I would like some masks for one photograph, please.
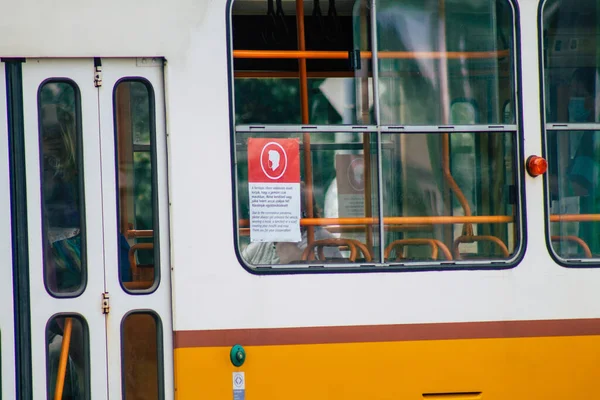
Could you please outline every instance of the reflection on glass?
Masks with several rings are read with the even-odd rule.
[[[248,165],[248,145],[250,135],[239,134],[237,138],[238,214],[242,221],[239,232],[240,249],[243,258],[250,265],[292,264],[369,262],[378,260],[377,226],[372,218],[377,216],[376,197],[377,189],[375,144],[371,142],[371,135],[359,133],[311,133],[311,156],[313,178],[310,186],[305,180],[303,134],[278,134],[270,133],[261,135],[253,134],[251,138],[282,139],[294,139],[298,141],[300,150],[300,175],[299,204],[296,212],[303,218],[334,218],[330,222],[310,227],[301,222],[300,229],[300,240],[293,242],[278,240],[274,234],[271,241],[252,241],[250,218],[252,213],[260,209],[251,204]],[[314,253],[306,249],[309,235],[313,235],[316,241]],[[312,215],[307,207],[310,200]]]
[[[74,84],[65,82],[48,82],[41,87],[39,95],[40,141],[40,160],[42,167],[42,211],[44,231],[44,242],[46,246],[44,263],[46,284],[50,292],[57,294],[76,294],[83,287],[85,280],[85,265],[83,221],[83,192],[81,162],[80,135],[78,129],[77,101],[79,101]]]
[[[151,400],[160,398],[159,373],[161,366],[159,362],[159,330],[157,326],[157,321],[154,315],[143,313],[134,313],[126,316],[122,324],[122,343],[123,359],[122,368],[124,391],[124,399],[138,399]]]
[[[600,233],[600,191],[598,187],[600,156],[600,137],[598,131],[583,127],[577,128],[577,124],[599,123],[598,78],[598,46],[597,37],[600,24],[598,3],[593,0],[548,0],[543,4],[544,44],[544,85],[546,118],[549,123],[561,122],[575,125],[572,130],[550,130],[546,131],[550,204],[550,233],[553,251],[560,257],[566,259],[579,259],[595,257],[600,253],[600,244],[596,239]]]
[[[600,168],[600,131],[547,131],[547,138],[551,156],[549,166],[548,175],[551,199],[550,212],[555,217],[570,215],[571,221],[561,221],[553,220],[550,227],[553,247],[556,254],[563,258],[577,259],[582,258],[589,258],[600,253],[600,245],[596,239],[600,233],[600,192],[599,188]]]
[[[299,85],[298,79],[292,78],[236,78],[235,83],[235,121],[236,125],[257,123],[270,124],[302,124]],[[367,124],[372,121],[373,101],[370,93],[371,78],[359,79],[348,77],[329,77],[308,79],[308,99],[309,123],[321,125],[338,124]]]
[[[47,376],[47,387],[48,399],[88,399],[89,387],[89,361],[87,357],[88,351],[88,335],[85,323],[79,316],[59,316],[51,319],[46,328]]]
[[[117,180],[119,197],[118,201],[119,223],[119,265],[120,277],[125,287],[132,290],[146,289],[151,288],[157,278],[158,269],[155,264],[155,243],[156,239],[154,222],[155,214],[154,206],[153,149],[152,143],[154,135],[153,115],[151,93],[145,83],[138,81],[121,81],[115,89],[115,111],[118,170]]]
[[[596,0],[549,0],[544,3],[543,10],[544,51],[545,101],[547,122],[567,122],[574,123],[599,122],[599,113],[596,88],[598,81],[598,45],[597,40],[599,21],[597,14],[599,10]]]
[[[284,18],[258,14],[245,8],[246,2],[234,1],[232,21],[235,77],[234,85],[235,101],[235,124],[265,123],[272,124],[372,124],[373,104],[370,73],[370,58],[361,58],[360,51],[370,51],[370,26],[368,0],[337,3],[330,1],[324,15],[318,2],[305,2],[305,50],[319,52],[325,55],[320,59],[272,58],[258,56],[266,50],[289,51],[300,50],[296,36],[296,24],[295,9],[291,7]],[[306,90],[307,104],[302,105],[302,90],[299,79],[300,65],[305,63],[308,80]],[[248,56],[240,57],[235,55],[237,50],[254,52],[255,57]]]
[[[514,133],[481,133],[425,134],[402,134],[386,135],[391,141],[388,151],[383,151],[383,182],[384,216],[418,217],[410,220],[396,219],[386,220],[385,235],[386,255],[389,261],[418,261],[460,259],[507,259],[514,253],[517,234],[512,228],[513,216],[511,193],[515,184],[515,159],[505,144],[514,142]],[[476,223],[466,223],[463,216],[481,217]],[[454,217],[453,224],[441,223],[441,216]]]
[[[377,9],[378,48],[379,54],[379,84],[382,124],[421,125],[437,125],[448,124],[451,112],[450,107],[453,100],[459,98],[473,98],[482,106],[477,120],[483,123],[498,123],[502,121],[505,101],[513,99],[515,91],[512,66],[513,30],[512,8],[507,0],[483,0],[446,2],[444,8],[438,0],[378,0]]]

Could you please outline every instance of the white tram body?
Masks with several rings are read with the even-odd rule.
[[[532,176],[526,172],[530,155],[545,156],[551,171],[566,174],[561,152],[571,144],[560,132],[599,130],[597,118],[584,122],[551,117],[543,111],[567,102],[568,75],[577,67],[599,67],[600,4],[589,0],[499,0],[510,24],[508,44],[495,50],[508,52],[511,62],[494,95],[512,99],[513,121],[453,124],[449,119],[405,126],[404,132],[434,136],[439,129],[479,134],[510,131],[511,146],[503,147],[512,169],[513,204],[510,224],[503,232],[510,255],[469,260],[430,259],[417,249],[403,262],[384,260],[379,235],[389,232],[376,221],[389,217],[421,217],[403,206],[397,216],[376,209],[356,224],[372,229],[374,262],[255,267],[241,255],[253,232],[240,208],[248,193],[236,169],[247,160],[239,138],[299,138],[301,151],[307,151],[302,126],[325,136],[328,125],[302,120],[283,131],[282,124],[260,121],[261,134],[252,133],[252,123],[236,122],[236,50],[262,51],[235,47],[235,16],[264,15],[268,0],[182,0],[141,2],[126,0],[44,2],[27,0],[5,4],[0,20],[0,110],[0,142],[0,209],[5,221],[0,230],[1,243],[0,302],[1,398],[30,399],[55,398],[57,384],[64,385],[62,398],[185,399],[541,399],[600,398],[597,382],[600,372],[600,273],[595,230],[572,225],[597,222],[600,211],[571,205],[565,194],[558,211],[553,209],[552,176]],[[86,272],[74,291],[53,285],[44,243],[49,239],[44,174],[44,84],[72,90],[80,139],[78,181],[85,199],[77,204],[84,219]],[[119,84],[143,91],[153,136],[143,145],[133,141],[132,154],[147,152],[152,171],[150,227],[120,230],[127,202],[138,197],[121,192],[118,185],[137,175],[118,175],[123,146],[115,134],[121,128]],[[119,274],[121,233],[131,245],[147,242],[154,273],[128,283]],[[402,18],[411,33],[426,38],[426,7],[447,13],[480,7],[484,0],[431,0],[414,19],[407,6],[387,16]],[[341,131],[356,128],[370,135],[374,160],[386,150],[380,142],[403,121],[377,119],[386,105],[381,103],[370,122],[336,123]],[[418,177],[417,191],[427,187],[427,178],[439,188],[441,164],[428,164],[428,173],[418,172],[427,147],[399,179],[407,184]],[[429,237],[457,239],[466,214],[429,213],[425,217],[456,216],[456,223],[434,222]],[[549,236],[579,237],[592,250],[586,255],[566,255]],[[473,171],[493,164],[489,148],[473,146]],[[373,160],[372,187],[385,185],[385,172],[403,164],[379,164]],[[426,99],[411,111],[411,96],[419,96],[419,86],[412,87],[403,112],[422,112],[437,106]],[[394,5],[422,3],[418,1],[363,1],[367,10],[388,10]],[[550,21],[555,11],[589,17],[573,20],[562,30]],[[385,56],[360,47],[362,66],[387,63]],[[340,17],[351,15],[362,2],[337,1]],[[239,367],[231,357],[232,346],[241,345],[246,358]],[[324,225],[316,215],[303,216],[302,229]],[[305,182],[324,208],[325,188]],[[343,218],[334,215],[330,230],[344,237]],[[285,15],[294,18],[297,2],[282,0]],[[373,204],[384,204],[383,187],[373,188]],[[454,59],[441,47],[435,62]],[[269,103],[255,93],[240,101]],[[552,223],[571,223],[557,234],[551,229]],[[379,94],[373,87],[362,93],[368,101]],[[492,92],[475,92],[474,98],[482,103]],[[559,53],[583,48],[586,57]],[[252,71],[240,80],[269,77]],[[314,2],[305,1],[306,18],[314,11]],[[301,180],[306,182],[306,160],[301,159]],[[376,77],[368,74],[360,78],[370,86]],[[312,68],[309,60],[308,79],[320,73]],[[559,75],[562,83],[555,87],[551,77]],[[286,77],[300,72],[283,67]],[[132,252],[136,266],[144,258]],[[459,28],[447,21],[446,31]],[[263,23],[248,24],[262,31]],[[476,218],[486,215],[479,206]]]

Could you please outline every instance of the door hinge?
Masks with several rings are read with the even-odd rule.
[[[103,294],[102,292],[102,306],[101,306],[103,315],[104,314],[108,314],[110,311],[110,306],[109,301],[110,297],[108,292],[104,292]]]
[[[94,86],[97,87],[101,87],[102,85],[102,68],[101,59],[99,58],[94,58]]]

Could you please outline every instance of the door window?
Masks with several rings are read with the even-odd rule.
[[[44,266],[46,285],[50,293],[57,295],[76,295],[82,292],[86,280],[85,231],[83,184],[83,167],[81,153],[81,132],[78,88],[74,82],[49,80],[39,88],[39,121],[43,237],[44,243]]]

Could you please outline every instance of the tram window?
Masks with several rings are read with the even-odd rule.
[[[73,315],[60,315],[51,319],[46,327],[47,387],[48,399],[89,399],[89,346],[87,325],[82,317]]]
[[[122,365],[123,399],[138,399],[157,400],[163,398],[162,389],[160,382],[162,377],[161,343],[161,328],[160,321],[156,315],[149,313],[134,312],[125,316],[122,323]]]
[[[119,226],[119,269],[121,282],[127,290],[145,290],[151,288],[158,280],[157,256],[158,252],[156,229],[156,197],[154,170],[155,161],[153,144],[155,132],[154,125],[154,103],[150,84],[146,81],[134,80],[125,80],[116,84],[114,92],[114,103],[116,138],[116,147]]]
[[[544,108],[546,112],[545,138],[549,167],[547,177],[550,208],[548,237],[554,254],[566,264],[576,263],[580,266],[582,262],[600,258],[600,185],[600,105],[598,90],[600,76],[598,72],[600,49],[597,35],[600,30],[599,5],[595,0],[548,0],[543,4],[542,13],[544,40]],[[566,45],[560,46],[560,41]]]
[[[283,239],[276,233],[267,235],[274,239],[252,242],[251,219],[261,212],[267,213],[277,209],[277,195],[262,206],[259,211],[251,209],[252,200],[251,188],[253,184],[249,176],[248,150],[252,140],[281,141],[296,141],[300,154],[297,166],[299,171],[305,171],[306,162],[304,158],[305,140],[309,139],[311,149],[312,185],[308,186],[305,181],[305,172],[300,172],[298,191],[291,195],[298,201],[299,215],[307,218],[309,214],[308,206],[312,207],[311,213],[313,218],[326,217],[366,218],[378,215],[376,199],[373,194],[377,192],[375,176],[377,169],[377,158],[374,151],[364,154],[365,142],[371,144],[373,135],[366,133],[326,133],[316,134],[269,133],[239,136],[236,146],[238,163],[239,201],[239,214],[243,220],[240,235],[239,243],[242,256],[250,265],[295,264],[310,264],[314,254],[304,253],[310,236],[317,241],[332,239],[340,246],[325,246],[323,250],[324,262],[374,262],[380,258],[372,250],[374,233],[378,230],[378,225],[338,226],[301,226],[298,243]],[[372,187],[364,187],[367,181],[374,182]],[[276,190],[258,188],[252,190],[269,191]],[[306,204],[309,197],[313,199],[312,204]],[[345,152],[340,152],[338,148],[345,148]],[[367,174],[371,175],[370,179],[364,179]]]
[[[514,26],[511,6],[508,1],[500,0],[493,1],[481,0],[447,3],[444,8],[439,1],[405,0],[377,0],[378,49],[381,53],[378,67],[381,110],[381,123],[391,125],[444,125],[449,123],[450,109],[453,99],[466,97],[476,99],[482,106],[479,120],[484,123],[495,124],[502,123],[504,100],[514,98],[514,70],[511,50]],[[414,53],[414,57],[394,57],[394,53]],[[418,54],[430,54],[426,58]]]
[[[407,0],[377,0],[377,15],[373,15],[367,1],[340,2],[334,18],[322,18],[318,1],[305,3],[302,29],[296,21],[294,1],[281,1],[286,18],[263,14],[251,0],[235,0],[232,6],[234,117],[238,253],[249,267],[299,267],[314,264],[372,264],[384,266],[421,266],[449,261],[491,266],[490,261],[509,263],[520,250],[518,132],[515,109],[514,10],[509,0],[465,0],[442,5],[437,1]],[[279,183],[265,171],[278,171],[288,155],[298,170],[292,181]],[[281,192],[278,184],[294,183]]]
[[[44,256],[45,284],[51,294],[58,295],[79,295],[85,286],[86,276],[84,202],[81,140],[80,101],[78,88],[72,81],[52,80],[41,85],[38,93],[39,115],[40,158],[41,170],[43,234],[45,247]]]

